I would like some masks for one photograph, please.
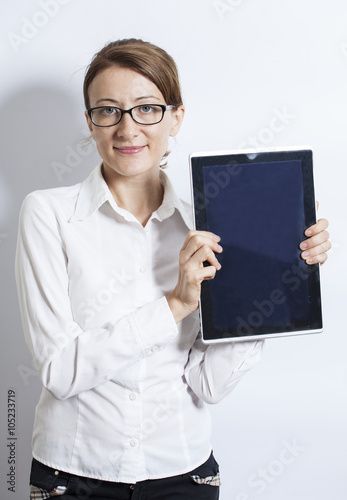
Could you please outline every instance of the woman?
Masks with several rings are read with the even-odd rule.
[[[160,164],[165,159],[169,137],[178,133],[184,114],[176,66],[171,57],[162,49],[140,40],[129,39],[111,43],[96,54],[86,73],[84,87],[87,122],[102,161],[84,182],[75,186],[34,192],[26,197],[21,212],[16,267],[16,272],[25,336],[43,383],[43,390],[36,414],[33,438],[33,460],[31,476],[31,498],[95,499],[217,499],[219,494],[218,466],[211,452],[209,414],[204,404],[217,402],[230,392],[242,375],[259,361],[262,341],[204,346],[198,336],[198,307],[201,281],[213,278],[220,268],[217,256],[222,250],[219,237],[211,233],[191,231],[190,210],[176,195]],[[304,259],[311,263],[324,262],[329,246],[326,221],[322,219],[306,233],[311,237],[301,244]],[[206,259],[211,265],[204,268]]]

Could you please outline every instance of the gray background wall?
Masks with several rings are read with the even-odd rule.
[[[345,210],[347,97],[347,3],[343,0],[145,0],[17,0],[3,3],[4,11],[0,19],[2,76],[0,83],[1,170],[0,175],[1,344],[0,443],[0,498],[5,500],[29,498],[27,487],[31,454],[30,442],[35,407],[41,387],[24,343],[18,309],[13,273],[18,211],[26,193],[36,189],[73,184],[84,179],[99,160],[94,147],[80,145],[87,132],[83,114],[82,85],[84,70],[94,53],[109,40],[125,37],[141,37],[163,47],[173,55],[179,65],[187,113],[181,132],[172,145],[168,172],[182,198],[190,200],[187,156],[190,152],[244,147],[254,142],[264,146],[312,145],[314,152],[317,197],[320,201],[319,215],[329,218],[333,245],[329,261],[322,268],[325,326],[324,334],[267,341],[262,363],[251,372],[225,401],[211,408],[214,421],[214,452],[221,465],[223,486],[221,500],[306,500],[345,499],[347,494],[346,475],[346,382],[346,273],[343,258],[346,252]],[[7,423],[7,395],[10,388],[16,391],[16,492],[8,491],[7,475],[10,471]]]

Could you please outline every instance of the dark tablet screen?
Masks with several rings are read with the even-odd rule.
[[[312,168],[312,152],[308,150],[283,152],[268,152],[251,154],[191,157],[196,229],[211,231],[220,236],[223,253],[218,256],[222,268],[213,280],[203,282],[200,309],[204,341],[232,340],[299,333],[321,330],[322,326],[320,303],[319,266],[308,266],[300,257],[299,243],[305,238],[304,232],[307,227],[315,222],[315,207]]]

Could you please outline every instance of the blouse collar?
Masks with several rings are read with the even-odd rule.
[[[104,203],[108,202],[113,209],[127,220],[132,221],[136,220],[134,216],[117,205],[102,174],[102,161],[81,184],[73,216],[68,220],[71,222],[81,221],[88,218],[101,207]],[[170,217],[177,209],[188,229],[192,228],[192,219],[191,215],[182,201],[177,195],[167,174],[162,169],[160,172],[160,181],[164,189],[164,196],[163,201],[159,208],[152,214],[152,218],[156,218],[160,221]]]

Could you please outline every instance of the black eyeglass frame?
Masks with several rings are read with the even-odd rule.
[[[100,106],[87,109],[87,113],[91,120],[94,125],[98,127],[110,127],[119,124],[123,117],[125,113],[129,113],[134,122],[140,125],[154,125],[159,123],[163,120],[164,116],[166,110],[174,109],[178,107],[174,105],[150,104],[141,104],[143,105],[138,105],[126,110],[115,106]],[[160,120],[156,122],[152,123],[142,123],[137,121],[133,116],[132,111],[136,108],[146,107],[147,106],[152,107],[154,106],[162,108],[162,116]],[[97,109],[104,109],[107,108],[118,109],[121,113],[119,120],[115,123],[110,125],[99,125],[94,122],[92,118],[92,112]]]

